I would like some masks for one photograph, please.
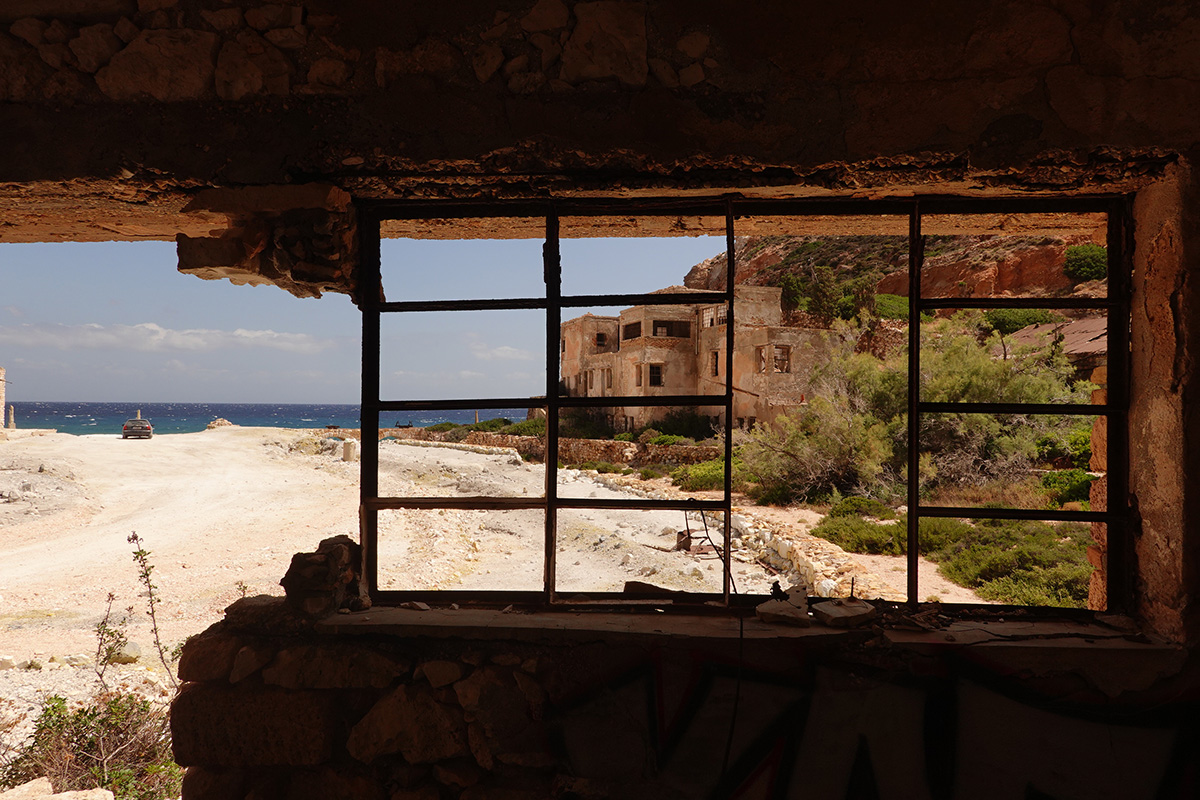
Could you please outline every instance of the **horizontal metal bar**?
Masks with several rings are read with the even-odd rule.
[[[726,302],[730,299],[728,293],[722,292],[664,292],[662,293],[587,295],[564,296],[561,301],[561,307],[620,306],[659,305],[683,305],[701,303]]]
[[[472,399],[380,401],[377,406],[379,411],[465,410],[480,409],[545,408],[547,404],[545,397],[526,397],[524,398],[502,398]]]
[[[960,518],[977,519],[1008,519],[1042,521],[1111,522],[1124,518],[1121,513],[1054,510],[981,508],[959,507],[919,506],[916,511],[918,517]]]
[[[919,402],[916,409],[920,413],[971,413],[994,414],[1025,414],[1040,415],[1089,416],[1110,414],[1121,410],[1109,404],[1067,404],[983,402]]]
[[[920,298],[917,303],[918,309],[1003,309],[1007,308],[1022,309],[1107,309],[1119,307],[1120,301],[1110,298],[1070,298],[1013,297],[1009,298]]]
[[[724,405],[726,395],[665,395],[663,396],[620,396],[598,397],[575,397],[563,396],[559,398],[558,403],[561,407],[583,408],[626,407],[700,406],[709,406]]]
[[[475,311],[480,310],[514,310],[545,309],[549,303],[545,298],[534,298],[488,299],[466,300],[404,301],[380,303],[379,308],[380,312],[390,313],[399,312]]]
[[[668,500],[597,498],[574,498],[558,496],[556,503],[559,508],[568,509],[623,510],[627,509],[642,510],[685,510],[724,511],[726,507],[723,500],[705,500],[688,498],[676,500]]]
[[[504,497],[471,496],[467,497],[386,497],[370,498],[365,501],[366,506],[375,510],[392,509],[447,509],[470,510],[541,510],[546,508],[546,499],[537,497]]]

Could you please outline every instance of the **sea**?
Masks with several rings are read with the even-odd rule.
[[[323,428],[333,425],[346,428],[360,428],[359,405],[353,404],[190,403],[88,402],[13,402],[17,427],[28,429],[54,429],[58,432],[79,435],[97,434],[108,435],[119,434],[125,421],[138,415],[151,421],[156,434],[187,433],[205,430],[210,421],[221,418],[243,427]],[[409,425],[423,427],[443,422],[475,423],[476,413],[473,409],[419,412],[390,412],[379,421],[385,427]],[[479,411],[479,420],[501,417],[517,422],[526,418],[526,409],[488,409]]]

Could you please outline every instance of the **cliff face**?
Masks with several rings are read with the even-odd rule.
[[[1004,296],[1065,296],[1077,291],[1075,283],[1062,272],[1066,247],[1088,241],[1086,237],[974,236],[930,236],[928,240],[922,283],[925,296],[962,297]],[[735,247],[735,279],[738,284],[779,285],[786,274],[805,275],[818,266],[835,267],[840,278],[849,279],[872,274],[878,276],[876,292],[906,296],[908,292],[908,254],[905,236],[846,236],[823,239],[804,237],[749,237],[738,240]],[[725,289],[726,257],[723,252],[694,266],[683,281],[686,287],[701,289]]]

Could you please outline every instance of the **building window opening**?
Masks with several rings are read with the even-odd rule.
[[[654,337],[685,338],[690,338],[690,322],[685,320],[654,320],[653,325]]]
[[[791,348],[787,346],[780,346],[778,345],[774,347],[774,356],[773,369],[775,373],[782,373],[786,374],[791,372]]]
[[[593,298],[560,296],[552,283],[541,306],[536,299],[515,297],[512,308],[562,310],[620,306],[631,316],[643,312],[643,320],[611,328],[615,339],[640,339],[642,321],[654,337],[690,338],[692,321],[698,325],[696,347],[681,348],[670,343],[637,342],[639,362],[615,361],[611,355],[589,353],[585,338],[570,347],[549,341],[549,362],[555,361],[555,351],[577,354],[547,377],[551,397],[532,391],[524,399],[542,402],[548,419],[558,420],[584,409],[601,421],[615,411],[617,422],[632,430],[654,424],[668,405],[690,405],[707,415],[723,406],[716,395],[703,395],[702,402],[686,403],[686,390],[715,385],[698,379],[706,370],[713,378],[726,374],[724,424],[729,431],[734,398],[745,416],[735,417],[737,428],[755,428],[757,437],[772,429],[778,417],[785,414],[809,415],[810,422],[820,410],[805,406],[803,390],[820,392],[822,406],[845,402],[850,409],[864,397],[834,395],[842,390],[822,378],[837,377],[829,367],[850,359],[875,358],[890,390],[869,402],[881,404],[877,412],[898,423],[887,431],[909,429],[909,435],[872,442],[892,449],[890,457],[884,453],[894,498],[910,492],[906,525],[908,583],[903,592],[912,603],[930,601],[916,586],[916,559],[922,554],[949,558],[926,528],[948,536],[962,534],[961,527],[971,525],[971,536],[990,534],[988,528],[1044,538],[1047,546],[1091,536],[1103,550],[1105,540],[1123,543],[1109,551],[1116,554],[1129,540],[1127,497],[1129,488],[1123,470],[1108,474],[1103,462],[1116,458],[1127,463],[1128,367],[1107,364],[1107,376],[1097,360],[1107,353],[1086,351],[1089,324],[1120,338],[1108,343],[1108,352],[1128,352],[1128,274],[1112,287],[1087,285],[1081,290],[1056,294],[1035,286],[1024,294],[989,297],[928,278],[959,248],[981,247],[992,264],[1013,248],[1040,246],[1068,249],[1080,242],[1107,249],[1108,270],[1128,270],[1128,213],[1122,198],[1055,198],[1053,203],[1034,204],[1038,211],[1029,213],[1035,220],[1018,231],[1036,231],[1036,237],[1004,233],[990,235],[998,215],[1020,215],[1023,200],[932,198],[891,202],[884,210],[867,212],[891,220],[875,228],[886,252],[863,269],[881,269],[882,275],[853,275],[865,285],[888,287],[888,307],[901,309],[870,333],[876,340],[848,339],[835,343],[845,352],[825,353],[830,336],[819,331],[843,330],[835,320],[819,320],[821,283],[799,289],[811,290],[791,312],[785,308],[782,322],[764,322],[757,310],[747,311],[747,322],[742,322],[742,293],[736,306],[732,302],[733,289],[673,294],[660,288],[663,309],[654,297],[613,294],[607,287]],[[970,364],[986,372],[1013,372],[1011,362],[1049,368],[1055,376],[1071,374],[1067,391],[1032,399],[1021,391],[1020,380],[996,389],[955,394],[966,362],[959,358],[960,350],[970,356]],[[836,225],[802,201],[773,201],[756,205],[750,236],[773,236],[775,231],[798,240],[823,241],[841,236],[852,237],[865,228],[843,225],[849,232],[836,232],[824,237],[796,233],[788,227]],[[672,369],[672,392],[627,391],[628,371],[612,399],[561,397],[554,390],[561,372],[572,372],[571,385],[595,389],[597,368],[602,389],[612,387],[608,364],[625,371],[624,362],[634,369],[633,385],[664,387],[666,367]],[[1094,472],[1086,479],[1092,490],[1041,483],[1043,472],[1064,472],[1071,468]],[[1106,427],[1111,435],[1100,454],[1092,453],[1090,462],[1078,444],[1092,440],[1091,430]],[[726,204],[730,250],[736,246],[739,220],[745,219],[736,199]],[[411,498],[382,498],[364,494],[364,507],[412,508]],[[1098,215],[1108,220],[1088,229],[1082,224],[1059,224],[1054,215]],[[804,380],[755,381],[736,386],[739,369],[745,379],[756,374],[803,374]],[[517,347],[489,348],[476,344],[464,354],[495,352],[498,359],[516,360]],[[722,334],[702,330],[720,325],[732,327],[736,333],[763,343],[724,341]],[[546,217],[546,263],[554,257],[557,232],[553,217]],[[966,451],[975,439],[1000,436],[994,450]],[[1079,597],[1063,598],[1050,586],[1045,605],[1078,604]],[[771,344],[775,326],[813,329],[813,333],[785,331],[781,338],[789,344]],[[968,468],[981,470],[978,481],[968,485],[950,480]],[[545,510],[550,516],[566,510],[548,489]],[[1025,361],[1029,352],[1040,352],[1039,335],[1050,343],[1046,358]],[[1023,446],[1034,423],[1044,435],[1034,436],[1032,449]],[[470,310],[500,308],[496,301],[478,301]],[[1129,582],[1130,566],[1121,563],[1117,582]],[[556,422],[547,426],[547,446],[555,445]],[[669,316],[687,312],[688,320],[652,319],[650,315]],[[765,285],[745,294],[770,299]],[[996,586],[981,587],[980,592],[1001,592],[1004,581],[996,580]],[[553,570],[547,576],[547,597],[553,602]],[[766,210],[776,206],[784,209],[772,223]],[[565,315],[550,317],[551,331],[556,323],[562,331]],[[611,200],[602,210],[589,212],[598,216],[612,214]],[[845,304],[858,303],[858,296],[843,292]],[[827,253],[841,244],[828,242],[817,250]],[[576,324],[572,334],[579,339],[587,329]],[[609,343],[592,329],[597,347]],[[1090,378],[1099,388],[1074,386]],[[920,290],[922,285],[938,288],[938,296]],[[1116,598],[1117,608],[1128,608],[1128,598]],[[387,411],[400,411],[402,403],[388,403]],[[410,302],[376,304],[409,308]],[[905,374],[918,376],[906,389]],[[837,491],[854,490],[854,485],[836,485]],[[1042,501],[1049,491],[1057,492],[1056,499]],[[548,526],[546,542],[553,542],[553,530]],[[363,313],[372,313],[369,295]],[[773,302],[765,313],[778,314]],[[864,200],[865,210],[879,205]],[[1012,492],[1016,479],[1023,491]],[[898,217],[903,225],[887,227]],[[1091,570],[1083,560],[1078,571]],[[806,213],[813,219],[796,224]],[[944,518],[963,525],[942,524]],[[1105,536],[1094,535],[1102,527]]]
[[[595,336],[595,343],[597,347],[605,347],[607,344],[607,336],[605,332],[597,332]]]

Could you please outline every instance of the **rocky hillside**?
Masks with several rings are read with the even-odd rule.
[[[1068,296],[1077,292],[1076,284],[1061,271],[1067,247],[1087,241],[1087,237],[973,236],[929,236],[922,279],[926,296],[973,297],[1000,295]],[[777,286],[789,275],[810,277],[818,267],[833,267],[840,281],[869,276],[876,281],[876,292],[907,296],[908,266],[907,237],[897,236],[846,236],[823,238],[807,236],[742,237],[735,244],[735,279],[738,284]],[[706,289],[725,289],[726,257],[724,252],[693,267],[684,280],[685,287]]]

